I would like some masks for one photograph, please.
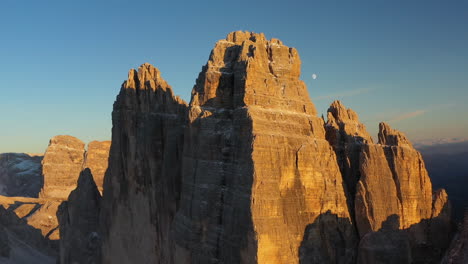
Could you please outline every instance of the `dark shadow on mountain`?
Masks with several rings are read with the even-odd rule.
[[[441,214],[431,219],[425,219],[418,223],[412,225],[406,229],[399,229],[400,223],[400,217],[397,215],[390,215],[382,224],[381,229],[376,232],[370,232],[364,235],[359,243],[358,254],[358,264],[382,263],[395,264],[432,264],[439,263],[450,243],[453,233],[453,226],[448,215],[446,213],[450,204],[447,203]]]
[[[318,216],[313,223],[306,226],[301,244],[299,250],[300,264],[325,263],[355,263],[356,258],[357,240],[357,235],[355,230],[348,218],[342,218],[328,211],[327,212]]]
[[[37,198],[43,186],[43,182],[42,167],[41,162],[44,156],[36,155],[32,155],[24,153],[2,153],[0,156],[0,195],[14,197],[18,196],[25,197],[30,197]]]
[[[358,263],[363,264],[379,263],[398,264],[407,264],[412,263],[410,240],[408,233],[403,230],[399,230],[400,220],[398,215],[391,215],[383,222],[380,230],[376,232],[370,232],[363,236],[359,244],[358,255]]]
[[[43,236],[41,230],[27,224],[25,217],[21,218],[16,215],[12,208],[6,209],[0,205],[0,225],[3,229],[4,232],[1,232],[0,235],[3,236],[6,234],[11,234],[23,244],[27,248],[31,248],[36,250],[47,256],[55,258],[57,256],[58,246],[58,240],[51,240]],[[4,243],[2,244],[11,244],[11,239],[9,242],[7,237],[0,238]],[[41,207],[39,204],[39,207],[35,206],[31,211],[35,211]],[[31,213],[26,214],[30,215]]]

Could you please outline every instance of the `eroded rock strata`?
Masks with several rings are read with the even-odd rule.
[[[54,263],[58,253],[58,247],[59,241],[67,241],[69,237],[62,239],[58,227],[57,210],[62,201],[67,199],[68,193],[75,188],[80,170],[87,167],[96,172],[95,180],[99,182],[102,190],[102,179],[108,163],[107,159],[110,145],[110,141],[94,141],[89,144],[86,151],[84,142],[70,136],[57,136],[52,138],[43,159],[42,156],[9,153],[0,155],[0,178],[6,179],[3,190],[7,195],[19,194],[19,197],[8,197],[0,196],[0,206],[5,209],[0,211],[0,224],[5,232],[1,232],[0,244],[8,245],[10,250],[1,251],[0,263]],[[81,218],[87,214],[83,213],[73,215],[72,223],[82,222]],[[44,176],[42,191],[39,198],[29,198],[20,196],[37,196],[42,184],[41,174]],[[85,205],[89,202],[89,196],[74,202]],[[98,217],[98,213],[93,211],[89,213]],[[62,263],[72,263],[66,261]]]
[[[299,247],[303,239],[327,241],[320,252],[301,251],[303,256],[334,258],[340,263],[353,259],[354,230],[343,222],[351,222],[342,185],[342,180],[333,150],[325,139],[323,120],[317,117],[315,108],[310,100],[304,83],[299,79],[301,63],[297,51],[284,45],[276,38],[268,41],[263,34],[235,32],[216,44],[193,89],[185,138],[182,183],[181,207],[178,212],[175,227],[178,240],[177,256],[183,257],[182,261],[189,263],[299,263]],[[324,234],[321,223],[316,226],[321,237],[305,236],[307,226],[321,220],[319,216],[326,213],[334,216],[326,218],[326,228],[340,234],[335,237]],[[343,256],[326,256],[337,237],[344,237]]]
[[[277,39],[267,40],[264,35],[246,32],[234,32],[216,44],[195,83],[189,105],[176,97],[157,69],[147,63],[129,72],[114,105],[112,139],[108,168],[105,178],[98,236],[102,237],[102,263],[379,263],[435,263],[448,242],[440,234],[444,232],[450,238],[450,208],[445,190],[434,192],[420,155],[403,134],[381,123],[378,144],[374,143],[355,112],[335,101],[330,108],[327,123],[317,116],[304,84],[300,79],[300,61],[297,51],[284,45]]]
[[[52,138],[46,151],[42,163],[42,172],[44,179],[44,185],[41,193],[41,197],[46,198],[53,198],[65,200],[72,190],[76,189],[77,180],[83,168],[90,168],[96,178],[95,179],[99,189],[102,191],[102,186],[104,174],[107,168],[110,145],[110,141],[93,141],[88,144],[87,149],[82,141],[74,137],[66,135],[60,135]]]
[[[396,240],[404,240],[403,245],[407,245],[405,252],[409,252],[406,262],[399,258],[398,263],[405,263],[418,262],[432,263],[437,261],[447,246],[451,234],[450,221],[450,207],[447,195],[443,189],[434,192],[422,158],[419,152],[415,150],[404,134],[391,128],[387,123],[379,123],[378,144],[374,144],[363,124],[359,123],[357,116],[351,109],[347,109],[339,102],[334,102],[329,109],[327,127],[327,137],[337,153],[344,177],[349,179],[348,184],[354,182],[356,187],[348,187],[354,197],[355,220],[361,240],[359,248],[359,263],[370,263],[384,259],[393,259],[387,253],[391,252]],[[394,232],[390,230],[399,230]]]
[[[44,186],[41,192],[41,197],[51,197],[63,199],[66,199],[71,191],[76,187],[76,181],[81,170],[84,161],[85,145],[81,140],[71,136],[56,136],[51,139],[48,147],[45,153],[42,163],[42,170],[44,177]]]
[[[137,70],[131,70],[128,75],[128,80],[124,82],[114,105],[113,117],[112,141],[109,160],[109,165],[104,184],[104,193],[102,210],[103,240],[102,254],[104,263],[174,263],[174,245],[171,232],[171,226],[178,204],[180,194],[182,161],[183,135],[187,106],[180,98],[174,96],[171,87],[162,79],[159,70],[148,64],[144,64]]]

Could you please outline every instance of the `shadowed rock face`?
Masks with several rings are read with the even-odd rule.
[[[78,181],[77,188],[70,193],[68,200],[62,203],[58,209],[57,214],[60,224],[59,228],[61,236],[60,241],[60,253],[59,255],[60,263],[84,263],[89,264],[96,263],[100,263],[100,239],[98,231],[99,229],[99,220],[101,197],[92,175],[90,169],[86,169],[80,173]]]
[[[8,201],[12,201],[12,198],[6,197],[0,197],[0,263],[29,263],[50,264],[54,263],[57,245],[49,235],[44,233],[49,223],[46,211],[48,210],[46,204],[33,204],[32,201],[36,201],[39,199],[29,198],[19,198],[22,202],[17,201],[13,204],[8,205]],[[52,233],[53,229],[48,232]],[[40,217],[40,224],[38,221]]]
[[[332,146],[337,156],[338,163],[345,183],[348,197],[348,202],[352,216],[354,213],[354,200],[356,192],[356,186],[361,176],[360,167],[360,153],[364,144],[372,144],[373,140],[367,131],[365,126],[360,122],[357,114],[352,109],[348,109],[339,101],[334,101],[328,109],[327,118],[327,122],[325,126],[326,138]]]
[[[465,212],[465,216],[463,222],[460,224],[458,233],[455,235],[453,240],[441,264],[461,264],[468,263],[468,212]]]
[[[84,143],[72,136],[57,136],[52,138],[46,151],[44,160],[41,156],[36,156],[24,154],[13,154],[9,153],[0,155],[0,180],[5,179],[4,175],[15,181],[7,181],[4,190],[8,195],[16,194],[20,197],[6,197],[0,196],[0,205],[7,209],[0,211],[0,225],[4,225],[6,232],[9,236],[7,242],[14,245],[7,260],[0,259],[1,263],[52,263],[57,254],[60,236],[58,228],[57,210],[61,202],[67,198],[69,192],[76,187],[79,170],[85,166],[96,172],[96,179],[102,182],[103,174],[107,167],[107,159],[110,145],[110,141],[99,142],[94,141],[89,144],[86,152]],[[20,196],[37,196],[42,184],[42,176],[44,176],[44,185],[39,198],[28,198]],[[74,221],[78,221],[87,214],[73,214]],[[89,198],[74,202],[86,204]],[[98,215],[93,210],[91,214]],[[1,215],[8,214],[7,218]]]
[[[105,176],[103,204],[101,212],[103,238],[102,257],[103,263],[173,263],[173,240],[170,231],[180,194],[180,173],[182,161],[183,135],[187,105],[172,93],[171,87],[162,79],[158,70],[149,64],[144,64],[137,70],[131,70],[128,75],[128,80],[124,82],[114,105],[113,118],[112,141],[109,160],[109,167]]]
[[[0,195],[9,196],[39,197],[38,196],[43,183],[41,175],[41,162],[43,157],[41,156],[22,153],[4,153],[0,155]]]

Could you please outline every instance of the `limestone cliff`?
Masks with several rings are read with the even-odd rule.
[[[171,224],[175,215],[180,194],[180,173],[182,161],[183,135],[187,105],[182,100],[174,96],[171,88],[161,76],[159,70],[148,64],[143,64],[139,69],[130,71],[114,104],[112,138],[109,161],[109,167],[105,177],[103,202],[101,213],[103,234],[102,263],[173,263],[173,244],[171,232]]]
[[[99,189],[102,191],[102,185],[104,174],[107,168],[110,143],[109,141],[94,141],[88,144],[87,149],[85,149],[85,143],[74,137],[66,135],[60,135],[52,138],[42,160],[42,172],[44,180],[44,185],[40,195],[43,198],[48,198],[66,200],[71,191],[75,189],[80,172],[85,168],[90,168],[94,176]]]
[[[83,168],[89,168],[91,172],[95,182],[101,194],[102,193],[103,187],[103,182],[104,176],[108,166],[108,161],[111,142],[109,141],[93,141],[88,144],[87,149],[85,155],[84,161]]]
[[[46,151],[42,162],[44,181],[44,186],[41,192],[41,197],[50,197],[66,199],[71,191],[76,187],[76,181],[81,170],[84,161],[85,145],[81,140],[70,136],[56,136],[51,139],[48,147]]]
[[[379,123],[379,144],[373,144],[372,140],[365,128],[358,120],[357,116],[351,109],[347,109],[339,102],[334,102],[329,109],[327,127],[327,138],[334,147],[342,169],[343,177],[348,178],[348,188],[355,197],[354,201],[355,219],[361,240],[359,250],[359,263],[373,263],[381,258],[390,260],[394,240],[404,240],[408,248],[404,250],[409,255],[399,255],[407,261],[394,259],[400,263],[408,263],[422,261],[429,263],[439,260],[443,250],[447,247],[450,236],[450,207],[447,196],[444,190],[434,192],[422,158],[419,152],[415,150],[404,134],[392,128],[387,123]],[[375,252],[387,252],[385,254]]]
[[[337,263],[345,263],[353,260],[354,235],[341,177],[334,152],[326,140],[323,121],[316,116],[315,108],[310,100],[304,83],[299,79],[301,63],[297,51],[284,45],[277,39],[267,40],[264,35],[245,32],[234,32],[216,44],[193,89],[185,138],[182,180],[182,192],[180,205],[175,224],[179,247],[176,255],[185,263],[297,263],[302,259],[332,260]],[[316,241],[321,241],[323,246],[319,251],[308,250]],[[330,255],[334,243],[340,244],[340,254]],[[313,236],[305,230],[315,223]],[[337,234],[333,237],[323,230],[328,230]],[[321,218],[322,213],[331,216]]]
[[[61,204],[57,213],[60,224],[60,252],[59,257],[60,263],[80,263],[87,264],[100,263],[100,239],[98,231],[99,229],[99,219],[101,196],[95,183],[92,175],[90,169],[86,169],[81,172],[76,189],[71,192],[67,200]]]
[[[360,153],[364,144],[372,144],[373,142],[372,138],[367,131],[365,126],[359,120],[357,113],[351,109],[347,109],[340,101],[334,101],[329,108],[327,112],[327,122],[325,126],[326,134],[327,139],[333,147],[336,154],[344,182],[346,183],[346,189],[348,197],[348,200],[352,216],[354,213],[354,200],[356,192],[356,186],[361,176],[360,169]]]
[[[83,167],[87,167],[96,172],[96,179],[102,188],[102,179],[107,166],[107,160],[110,145],[109,141],[100,142],[94,141],[89,144],[86,151],[84,142],[70,136],[57,136],[51,139],[43,160],[41,156],[9,153],[0,155],[0,180],[4,180],[3,190],[7,195],[19,194],[19,197],[8,197],[0,196],[0,205],[6,210],[0,210],[0,226],[3,226],[8,239],[3,240],[14,246],[6,260],[0,259],[0,263],[52,263],[57,254],[60,236],[58,228],[57,210],[61,202],[66,199],[70,191],[76,187],[79,172]],[[80,218],[87,214],[82,213],[78,216],[74,214],[72,223],[80,222]],[[37,196],[43,181],[44,184],[39,198],[27,198],[21,196]],[[79,203],[87,204],[89,197],[84,197]],[[44,181],[40,178],[43,174]]]
[[[130,72],[114,104],[112,140],[100,211],[100,229],[97,234],[102,240],[102,263],[367,263],[433,263],[439,260],[450,236],[450,207],[445,190],[434,192],[420,155],[403,134],[384,123],[380,124],[379,143],[375,144],[354,111],[347,109],[337,100],[330,106],[327,123],[317,116],[304,83],[299,79],[301,62],[297,51],[284,45],[277,39],[267,40],[264,35],[246,32],[234,32],[217,42],[195,83],[189,105],[176,97],[157,69],[147,63]]]

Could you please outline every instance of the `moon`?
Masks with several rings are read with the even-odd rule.
[[[317,74],[313,73],[315,74],[312,74],[312,79],[315,79],[313,80],[317,79]]]

